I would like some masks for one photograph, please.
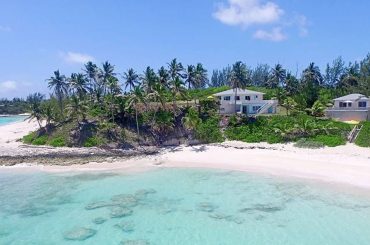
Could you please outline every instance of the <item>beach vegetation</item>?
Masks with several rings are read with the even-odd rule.
[[[362,124],[362,128],[355,142],[356,145],[363,147],[370,147],[370,122],[363,122]]]
[[[313,149],[317,149],[325,147],[325,145],[321,142],[315,141],[311,139],[303,138],[301,139],[299,139],[294,145],[295,147],[300,148]]]
[[[294,75],[280,64],[271,67],[265,63],[252,68],[240,61],[221,69],[212,71],[211,76],[201,63],[186,65],[175,59],[156,70],[149,66],[143,72],[139,72],[131,68],[121,73],[115,66],[107,61],[100,65],[88,62],[83,66],[83,71],[67,76],[57,69],[46,82],[52,92],[49,99],[38,93],[30,95],[27,99],[27,110],[31,114],[30,119],[35,119],[39,124],[40,128],[35,134],[24,137],[24,143],[48,144],[54,146],[72,146],[135,145],[161,145],[172,139],[182,140],[191,139],[206,143],[221,142],[226,139],[248,142],[263,142],[274,143],[297,142],[302,139],[321,143],[327,146],[334,146],[344,144],[352,126],[324,118],[324,110],[331,102],[333,98],[354,92],[370,94],[369,77],[366,68],[370,66],[370,54],[359,63],[344,65],[339,59],[329,65],[323,74],[315,63],[310,63],[301,74]],[[233,88],[237,96],[238,89],[243,88],[263,92],[265,99],[277,99],[282,112],[278,115],[251,117],[236,115],[229,117],[220,117],[218,101],[211,95]],[[0,103],[6,103],[6,108],[10,108],[9,103],[23,105],[22,101],[4,102]],[[365,145],[366,138],[359,137],[359,144]]]

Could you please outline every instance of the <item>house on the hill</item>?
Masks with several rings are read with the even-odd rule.
[[[235,92],[234,88],[229,90],[214,94],[213,96],[217,98],[219,101],[220,106],[219,111],[220,114],[225,115],[232,114],[236,112],[239,114],[244,114],[253,116],[263,114],[273,114],[277,113],[278,100],[264,100],[264,93],[259,92],[245,89],[237,89],[235,97]]]
[[[370,99],[364,95],[360,94],[350,94],[348,95],[334,99],[334,103],[333,107],[326,110],[326,116],[341,121],[363,121],[370,120]]]

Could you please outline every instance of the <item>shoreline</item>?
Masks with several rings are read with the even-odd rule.
[[[361,188],[370,189],[370,150],[350,144],[333,148],[313,149],[304,149],[296,148],[291,144],[278,144],[270,145],[266,143],[252,144],[234,141],[208,145],[169,147],[158,150],[154,153],[145,155],[141,152],[137,152],[127,155],[128,151],[122,150],[122,156],[118,156],[116,151],[109,155],[103,155],[110,151],[94,148],[90,149],[80,148],[61,148],[26,146],[16,140],[38,126],[33,122],[17,122],[17,123],[0,126],[0,162],[9,157],[23,159],[23,164],[11,166],[1,166],[0,171],[25,171],[64,172],[99,172],[108,171],[127,172],[144,171],[161,168],[191,168],[214,169],[233,171],[240,171],[253,174],[273,176],[291,179],[300,179],[318,182],[343,185]],[[46,162],[54,158],[65,164],[56,164],[52,162],[48,164],[36,164],[32,161],[26,161],[36,154],[44,154]],[[87,159],[79,164],[74,164],[73,153],[77,160],[80,156]],[[62,156],[71,158],[72,162],[66,165],[68,161]],[[102,156],[94,159],[95,156]],[[87,158],[91,154],[92,158]]]

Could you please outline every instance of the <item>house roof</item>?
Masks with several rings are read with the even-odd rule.
[[[348,95],[334,99],[336,101],[356,101],[363,98],[365,99],[369,99],[364,95],[360,94],[350,94]]]
[[[237,95],[250,95],[248,94],[255,95],[262,95],[265,93],[250,90],[246,89],[237,89]],[[235,90],[233,89],[229,89],[231,90],[227,90],[219,93],[214,94],[214,96],[222,96],[233,95],[235,94]]]

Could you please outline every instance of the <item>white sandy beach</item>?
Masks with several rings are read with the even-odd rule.
[[[370,148],[361,148],[351,144],[334,148],[314,149],[298,149],[289,144],[281,144],[271,145],[263,143],[257,144],[249,144],[241,142],[226,142],[221,144],[207,145],[190,147],[184,146],[163,150],[159,155],[131,159],[126,161],[112,161],[104,163],[91,163],[83,165],[61,166],[24,165],[12,167],[2,167],[1,171],[36,169],[46,171],[127,171],[141,171],[156,168],[170,167],[193,168],[209,168],[241,171],[285,177],[301,178],[337,184],[341,184],[370,189]],[[0,126],[0,157],[7,154],[14,155],[15,153],[47,150],[58,151],[70,151],[82,149],[50,149],[50,147],[29,148],[16,140],[37,127],[36,123],[19,122],[4,126]]]

